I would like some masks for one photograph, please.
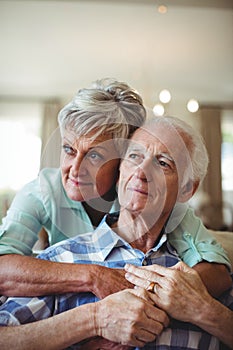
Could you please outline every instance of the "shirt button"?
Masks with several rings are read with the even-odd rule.
[[[147,265],[147,261],[145,259],[142,263],[143,266],[146,266]]]

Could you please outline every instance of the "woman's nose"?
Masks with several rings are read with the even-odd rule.
[[[80,154],[77,153],[76,157],[74,158],[72,163],[71,170],[72,176],[76,178],[81,176],[85,176],[87,173],[87,171],[85,157],[84,155]]]

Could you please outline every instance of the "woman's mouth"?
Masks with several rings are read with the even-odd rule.
[[[91,184],[90,182],[86,182],[76,179],[69,178],[68,181],[72,186],[78,187],[87,186],[91,185]]]

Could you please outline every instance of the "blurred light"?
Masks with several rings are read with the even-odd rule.
[[[158,7],[158,11],[160,14],[164,14],[167,13],[168,9],[167,10],[167,6],[163,5],[159,5]]]
[[[165,89],[161,91],[159,95],[159,98],[162,103],[166,103],[170,102],[171,99],[171,95],[169,91]]]
[[[1,169],[0,189],[9,188],[15,191],[17,191],[26,183],[37,177],[40,165],[41,147],[41,139],[27,128],[29,126],[22,121],[10,121],[4,120],[0,122],[0,156],[1,162],[6,165],[2,171]]]
[[[187,108],[190,112],[194,113],[198,111],[199,107],[199,103],[194,99],[190,99],[187,104]]]
[[[165,111],[163,105],[159,104],[156,104],[153,108],[153,112],[155,116],[163,116],[163,115]]]

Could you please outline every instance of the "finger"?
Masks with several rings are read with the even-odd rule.
[[[162,328],[166,327],[168,326],[170,321],[169,317],[166,312],[155,306],[152,306],[148,304],[145,308],[145,313],[148,318],[151,319],[151,322],[148,322],[148,326],[147,329],[151,332],[153,332],[157,326],[160,332],[163,331],[159,328],[162,326]],[[156,296],[151,293],[151,298],[157,299],[156,298]],[[158,334],[160,333],[155,333]],[[160,327],[159,325],[160,323]]]
[[[146,329],[142,327],[137,329],[137,333],[135,337],[134,337],[137,341],[141,343],[141,345],[138,344],[137,346],[142,347],[147,343],[154,341],[159,334],[163,331],[164,327],[164,325],[159,322],[154,322],[154,321],[149,325],[148,323]],[[135,345],[135,341],[134,340],[134,344],[131,345]]]
[[[125,268],[126,271],[134,274],[140,277],[144,277],[148,275],[148,277],[151,277],[151,273],[155,273],[161,276],[166,276],[170,274],[171,274],[171,269],[158,265],[155,264],[143,267],[135,266],[130,264],[126,264],[124,268]]]
[[[138,268],[134,269],[133,267],[133,269],[126,272],[125,277],[127,280],[133,284],[142,288],[148,289],[148,286],[149,288],[151,282],[155,282],[156,284],[160,284],[162,287],[164,277],[157,274],[157,273],[150,271],[146,271],[142,268]]]
[[[154,341],[157,335],[158,334],[160,334],[162,330],[163,328],[163,326],[159,325],[158,329],[159,327],[158,333],[157,332],[155,334],[155,329],[154,327],[153,332],[149,332],[149,331],[145,329],[141,329],[137,332],[136,339],[140,341],[146,343]],[[161,331],[160,330],[161,328]]]
[[[186,272],[191,272],[194,270],[191,268],[183,262],[181,261],[179,262],[170,268],[172,269],[181,271]]]
[[[146,279],[138,277],[135,275],[130,273],[126,273],[125,276],[126,279],[130,282],[136,286],[146,289],[147,289],[148,285],[149,286],[150,283],[151,282]]]
[[[143,288],[139,287],[136,288],[138,289],[135,289],[131,290],[131,294],[132,293],[138,297],[146,301],[151,304],[154,304],[154,302],[151,298],[149,293]]]
[[[157,303],[158,305],[159,296],[158,296],[153,293],[149,292],[144,289],[139,287],[138,289],[130,290],[129,291],[130,293],[135,295],[136,296],[145,300],[144,307],[144,312],[145,316],[149,319],[146,321],[150,322],[147,326],[151,325],[150,326],[152,327],[147,329],[153,333],[153,329],[155,326],[154,322],[158,322],[162,324],[165,327],[167,327],[170,321],[168,316],[166,312],[155,306]]]
[[[126,272],[134,275],[141,278],[141,279],[148,280],[152,280],[153,275],[157,273],[153,270],[152,266],[150,266],[150,271],[148,268],[146,269],[143,267],[138,267],[131,265],[127,265],[125,268]]]

